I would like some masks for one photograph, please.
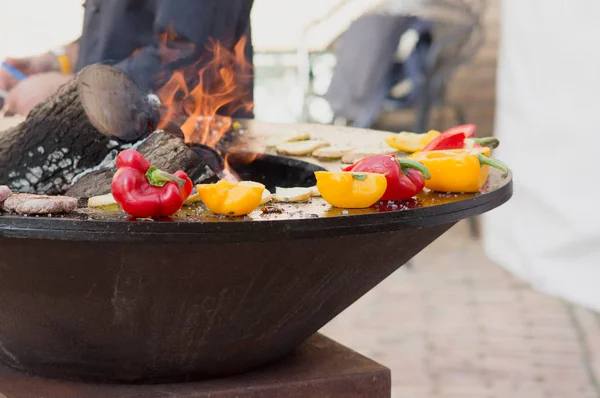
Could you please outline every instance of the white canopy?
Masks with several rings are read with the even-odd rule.
[[[487,253],[496,262],[541,290],[593,309],[600,310],[600,175],[595,163],[600,161],[600,53],[598,49],[600,2],[594,1],[575,2],[564,0],[503,0],[502,5],[502,36],[499,63],[496,133],[502,144],[494,155],[509,164],[514,172],[514,196],[511,201],[484,218],[484,242]]]

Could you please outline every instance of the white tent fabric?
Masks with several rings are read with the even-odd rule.
[[[510,165],[514,173],[514,196],[507,204],[484,216],[484,246],[489,257],[519,277],[531,283],[535,288],[600,312],[600,177],[597,165],[600,160],[600,53],[598,49],[600,2],[591,0],[576,2],[569,0],[503,0],[501,49],[499,56],[496,133],[502,144],[494,155]]]

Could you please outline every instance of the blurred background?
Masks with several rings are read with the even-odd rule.
[[[255,0],[252,17],[255,58],[255,117],[264,121],[332,123],[396,131],[425,131],[430,128],[440,130],[466,122],[477,124],[477,136],[495,135],[497,57],[502,29],[512,29],[502,23],[501,0]],[[486,256],[477,223],[460,223],[418,256],[326,326],[323,332],[392,369],[394,398],[439,397],[554,397],[585,398],[600,397],[600,319],[596,313],[533,289],[522,273],[519,279]],[[0,58],[35,54],[77,38],[81,30],[83,10],[78,0],[23,0],[16,2],[0,1]],[[382,40],[393,45],[393,64],[408,65],[387,81],[365,79],[377,72],[377,57],[360,78],[365,80],[366,106],[353,113],[336,100],[336,76],[347,79],[356,68],[339,68],[339,58],[350,64],[362,57],[360,48],[346,45],[372,29],[368,16],[374,11],[386,17],[378,21],[398,27],[382,33]]]
[[[499,9],[497,0],[482,1],[432,0],[308,0],[304,1],[256,0],[252,12],[252,32],[255,50],[256,82],[256,117],[262,120],[278,122],[309,121],[329,123],[336,117],[327,102],[322,98],[330,84],[336,61],[336,45],[353,22],[371,11],[380,11],[394,14],[409,13],[437,21],[431,29],[440,37],[433,47],[441,53],[433,61],[439,63],[428,69],[419,66],[419,72],[429,74],[427,78],[448,80],[448,90],[431,87],[432,95],[442,96],[448,106],[432,110],[436,129],[448,128],[456,122],[456,110],[453,106],[461,106],[460,112],[468,113],[470,122],[477,124],[480,137],[491,135],[493,128],[495,74],[499,27]],[[33,0],[25,0],[13,5],[3,0],[0,8],[0,58],[33,55],[55,48],[77,38],[81,32],[83,8],[78,0],[54,0],[50,3]],[[378,128],[397,130],[413,127],[416,104],[386,104],[386,109],[393,108],[396,112],[384,112],[377,116]],[[411,29],[415,23],[400,21],[402,33]]]

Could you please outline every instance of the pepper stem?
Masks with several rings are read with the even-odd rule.
[[[480,153],[478,155],[479,162],[481,166],[485,165],[496,168],[502,171],[503,171],[503,176],[504,176],[508,175],[509,169],[507,165],[500,161],[493,159],[490,158]]]
[[[146,177],[147,177],[150,184],[154,186],[162,187],[169,182],[173,182],[177,183],[180,188],[185,185],[185,180],[161,170],[154,166],[151,166],[146,173]]]
[[[408,169],[415,169],[421,172],[425,180],[431,179],[431,175],[428,169],[421,163],[417,161],[409,159],[401,158],[397,158],[397,160],[400,165],[402,169],[403,173],[407,173]]]
[[[482,138],[471,138],[472,141],[484,147],[489,147],[493,149],[497,148],[500,144],[500,142],[497,138],[493,137],[484,137]]]

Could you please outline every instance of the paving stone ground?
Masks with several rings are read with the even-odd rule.
[[[600,398],[600,315],[535,291],[486,258],[479,241],[470,237],[465,223],[460,223],[411,261],[412,267],[403,267],[327,325],[323,333],[392,369],[393,398],[554,398]]]

